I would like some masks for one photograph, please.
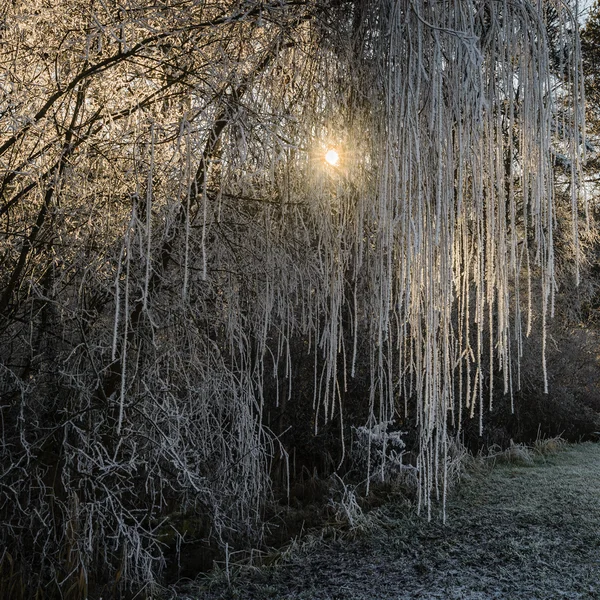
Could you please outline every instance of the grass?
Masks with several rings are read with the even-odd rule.
[[[356,530],[330,525],[319,534],[316,529],[283,549],[268,568],[241,568],[228,585],[224,576],[190,584],[179,596],[180,600],[223,600],[239,598],[246,600],[375,600],[399,600],[412,598],[469,600],[482,599],[530,600],[556,598],[600,598],[600,445],[590,443],[568,446],[561,440],[538,440],[532,447],[515,446],[487,457],[471,458],[471,467],[448,501],[448,524],[416,517],[409,501],[389,502],[366,513],[367,520]]]

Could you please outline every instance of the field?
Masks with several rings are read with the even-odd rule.
[[[516,454],[509,460],[497,460],[493,468],[466,475],[449,500],[447,524],[435,516],[430,523],[416,515],[406,504],[390,503],[374,510],[351,531],[336,536],[329,531],[319,540],[297,542],[294,548],[280,556],[278,564],[262,570],[231,566],[229,572],[190,584],[179,600],[267,600],[400,600],[417,599],[480,600],[495,599],[518,600],[600,598],[600,444],[585,443],[573,446],[554,454]]]

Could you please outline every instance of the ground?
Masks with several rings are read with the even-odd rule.
[[[262,569],[230,569],[229,584],[224,574],[190,584],[179,596],[179,600],[397,600],[412,599],[477,600],[498,599],[513,600],[600,599],[600,444],[586,443],[572,446],[555,455],[538,457],[533,463],[499,464],[489,471],[468,475],[450,496],[446,525],[434,515],[431,523],[417,516],[402,503],[390,503],[371,512],[353,534],[304,544],[281,556],[277,565]]]

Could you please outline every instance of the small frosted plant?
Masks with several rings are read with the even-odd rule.
[[[354,462],[359,469],[367,472],[368,480],[375,479],[381,481],[387,481],[400,474],[407,468],[402,459],[406,445],[402,437],[406,433],[401,431],[388,431],[389,427],[393,425],[393,421],[385,421],[371,427],[361,426],[353,429],[354,437],[353,441],[352,456]]]

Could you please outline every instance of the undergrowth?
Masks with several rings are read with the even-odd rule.
[[[182,586],[186,589],[205,590],[224,587],[236,587],[243,577],[279,565],[293,563],[307,556],[320,547],[330,546],[336,542],[358,540],[381,535],[386,531],[398,526],[397,515],[401,513],[411,522],[426,521],[425,515],[417,515],[417,480],[412,468],[407,468],[390,481],[376,483],[370,487],[369,494],[365,495],[365,485],[350,484],[334,473],[329,479],[307,484],[320,487],[329,498],[325,507],[316,505],[308,506],[301,510],[289,506],[280,512],[279,519],[297,519],[299,511],[308,519],[311,510],[321,518],[320,523],[313,516],[312,525],[282,544],[250,552],[237,552],[214,562],[211,572],[202,573],[193,583],[188,581]],[[486,452],[470,453],[459,441],[454,441],[450,447],[447,469],[452,493],[461,487],[461,482],[487,477],[497,465],[532,466],[565,450],[569,444],[560,436],[549,438],[538,437],[531,445],[511,442],[508,448],[492,447]],[[433,518],[441,520],[441,513]]]

